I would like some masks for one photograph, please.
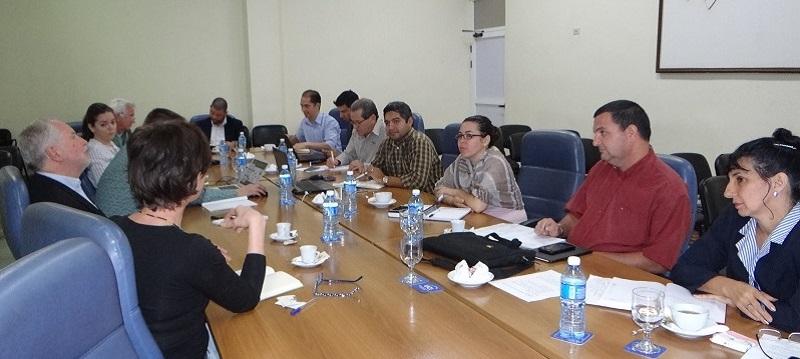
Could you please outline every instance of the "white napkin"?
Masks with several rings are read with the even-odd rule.
[[[276,164],[268,164],[268,166],[263,169],[267,172],[277,172],[278,168],[277,168]]]
[[[296,299],[295,295],[287,295],[285,296],[281,296],[277,297],[275,304],[285,308],[289,308],[294,309],[301,307],[307,303],[305,302],[301,302]]]
[[[312,203],[316,204],[317,205],[322,205],[324,202],[325,198],[325,194],[326,193],[323,192],[319,193],[312,199]],[[339,197],[339,193],[336,191],[334,191],[335,197],[338,201]]]
[[[255,158],[255,154],[248,152],[246,154],[246,159],[253,159]]]
[[[454,273],[453,280],[461,282],[479,282],[484,280],[484,278],[487,278],[489,274],[489,270],[487,266],[480,261],[474,266],[470,268],[465,260],[461,260],[455,267]]]

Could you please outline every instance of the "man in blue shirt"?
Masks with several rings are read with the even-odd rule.
[[[320,111],[321,99],[319,92],[312,90],[305,90],[301,97],[301,110],[304,115],[299,127],[296,135],[290,136],[290,140],[296,153],[304,160],[320,160],[330,156],[333,152],[333,156],[342,151],[340,137],[340,128],[338,122],[332,117],[326,113]]]

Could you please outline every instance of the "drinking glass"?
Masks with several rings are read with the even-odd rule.
[[[656,352],[660,349],[652,342],[650,337],[651,331],[660,325],[663,319],[664,303],[664,291],[652,288],[641,287],[633,289],[632,294],[632,303],[631,308],[633,321],[642,328],[644,338],[632,347],[633,349],[644,354],[651,354]]]
[[[414,235],[418,229],[417,226],[412,226],[410,223],[410,217],[407,210],[400,213],[401,230],[405,233],[400,242],[400,255],[401,259],[409,268],[408,274],[401,278],[401,282],[410,286],[414,284],[418,281],[418,277],[413,271],[414,266],[421,260],[423,252],[422,251],[422,241],[416,240]]]

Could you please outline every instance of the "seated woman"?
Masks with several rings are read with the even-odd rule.
[[[527,220],[521,193],[509,164],[501,152],[490,144],[495,142],[499,136],[499,132],[487,117],[478,115],[466,118],[461,124],[457,137],[460,155],[444,172],[443,177],[436,183],[434,191],[443,203],[454,206],[467,207],[478,213],[482,212],[513,223],[518,223]]]
[[[88,168],[88,178],[92,184],[96,187],[101,176],[105,170],[108,164],[120,149],[111,141],[116,134],[116,120],[112,109],[108,106],[102,103],[93,103],[88,107],[82,123],[82,137],[88,141],[88,152],[90,160]]]
[[[132,135],[127,146],[129,161],[128,181],[140,210],[126,217],[112,217],[127,236],[132,250],[139,302],[144,319],[165,357],[198,358],[205,357],[209,338],[205,325],[204,313],[210,299],[224,308],[237,313],[252,310],[258,304],[265,272],[264,240],[266,219],[258,212],[248,207],[238,207],[225,215],[223,227],[241,230],[247,228],[249,236],[247,254],[239,277],[226,263],[225,252],[201,235],[186,233],[180,227],[186,205],[199,196],[204,187],[204,178],[211,161],[208,140],[197,126],[183,122],[170,121],[156,125],[146,125],[139,128]]]
[[[770,137],[760,138],[741,145],[730,157],[729,182],[723,195],[732,200],[734,206],[729,208],[716,219],[710,230],[681,256],[671,273],[671,280],[693,291],[699,290],[720,297],[730,305],[735,306],[749,318],[785,331],[800,331],[800,224],[800,204],[800,139],[781,127]],[[727,271],[725,276],[718,274],[724,267]]]
[[[98,182],[94,199],[94,203],[108,216],[120,215],[125,216],[136,211],[137,207],[128,182],[128,156],[124,145],[122,150],[109,162]],[[245,185],[241,185],[236,189],[222,189],[214,187],[205,188],[200,197],[190,205],[200,204],[206,202],[242,196],[263,196],[266,192],[265,188],[257,182]],[[144,125],[154,124],[172,120],[186,122],[182,116],[168,109],[162,108],[155,108],[147,116],[144,121]]]

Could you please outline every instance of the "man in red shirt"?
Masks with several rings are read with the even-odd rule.
[[[538,234],[553,236],[564,236],[572,243],[584,247],[623,263],[654,273],[667,272],[675,263],[690,227],[690,214],[689,199],[686,185],[676,173],[656,156],[649,143],[651,131],[648,117],[643,109],[633,101],[619,100],[604,105],[595,112],[593,125],[594,143],[601,153],[601,160],[591,170],[586,180],[566,205],[567,215],[558,222],[550,218],[543,219],[535,226]]]

